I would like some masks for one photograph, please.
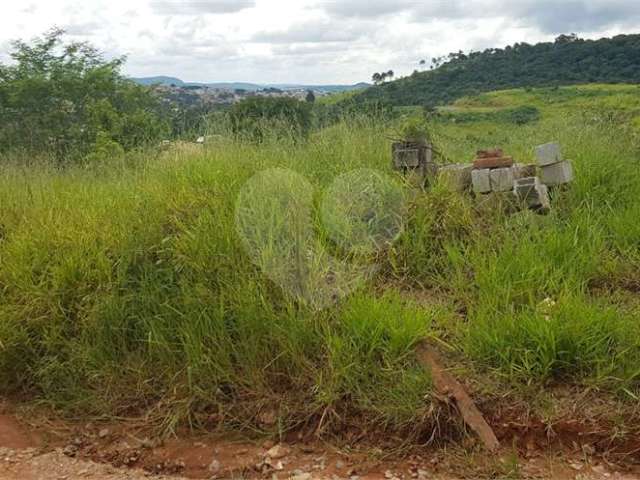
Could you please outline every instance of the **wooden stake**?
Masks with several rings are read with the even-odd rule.
[[[443,367],[436,350],[425,342],[421,342],[417,348],[418,359],[422,366],[430,372],[436,390],[442,395],[453,399],[466,424],[476,433],[488,451],[493,452],[497,451],[500,446],[499,442],[495,434],[482,415],[471,398],[460,383]]]

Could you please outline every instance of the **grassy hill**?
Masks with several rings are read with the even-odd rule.
[[[575,164],[576,182],[553,193],[553,211],[546,217],[527,211],[511,214],[480,206],[470,194],[451,193],[441,187],[415,191],[390,169],[390,141],[400,125],[358,116],[314,133],[308,141],[267,136],[263,144],[246,143],[224,134],[205,146],[178,145],[166,152],[136,151],[111,163],[75,169],[0,167],[0,383],[4,392],[38,400],[75,414],[129,417],[143,412],[169,433],[180,423],[206,429],[231,429],[280,435],[289,430],[313,431],[321,435],[387,432],[389,441],[423,443],[431,439],[459,439],[464,427],[431,391],[431,380],[417,362],[413,348],[421,338],[435,338],[507,446],[512,444],[505,424],[537,421],[546,434],[576,422],[589,426],[590,439],[612,449],[612,424],[619,442],[638,436],[637,400],[640,393],[640,247],[639,88],[634,85],[589,85],[556,89],[510,90],[461,98],[428,125],[443,156],[452,161],[471,161],[476,149],[499,145],[519,161],[532,161],[534,145],[557,140]],[[409,203],[402,228],[393,244],[377,250],[352,250],[344,239],[350,228],[326,221],[344,206],[373,205],[380,200],[349,174],[364,168],[381,172],[388,192],[403,191]],[[371,274],[324,307],[300,300],[341,282],[341,262]],[[245,227],[259,238],[260,222],[241,222],[246,212],[273,223],[268,245],[247,241]],[[251,182],[265,168],[284,179],[248,202],[242,200],[247,191],[260,193],[269,182]],[[501,111],[530,105],[540,113],[536,119],[518,124]],[[277,244],[297,259],[312,258],[319,261],[280,271]],[[312,279],[293,292],[281,283],[289,275]],[[279,228],[295,222],[295,239]],[[337,185],[347,186],[348,199],[335,194]]]
[[[463,96],[517,87],[550,86],[600,82],[605,83],[640,83],[640,35],[621,35],[613,38],[605,38],[598,40],[585,40],[562,35],[553,43],[543,43],[532,45],[521,43],[501,49],[488,49],[482,52],[473,52],[467,55],[462,53],[451,54],[446,62],[434,71],[417,72],[410,76],[367,89],[352,99],[359,102],[372,101],[388,102],[396,106],[423,105],[440,105],[449,103]]]

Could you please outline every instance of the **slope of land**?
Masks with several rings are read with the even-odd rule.
[[[510,90],[465,98],[430,117],[428,125],[442,160],[469,162],[478,148],[500,146],[519,161],[532,162],[534,145],[559,140],[566,156],[575,162],[576,182],[553,193],[551,214],[543,217],[528,211],[511,214],[478,205],[470,194],[452,193],[443,188],[413,191],[390,169],[390,142],[400,127],[395,121],[354,117],[312,134],[308,141],[265,133],[260,145],[221,135],[207,145],[177,145],[167,151],[134,152],[123,161],[62,171],[44,166],[27,169],[4,163],[0,175],[0,382],[4,393],[50,405],[69,415],[105,418],[141,417],[158,431],[169,435],[185,424],[201,430],[240,431],[254,435],[317,437],[354,444],[365,438],[384,439],[395,446],[470,443],[456,411],[432,389],[431,379],[417,361],[414,346],[426,337],[439,344],[451,372],[462,381],[502,443],[522,454],[532,447],[583,449],[611,461],[638,460],[640,374],[640,196],[638,87],[633,85],[590,85],[577,87]],[[281,222],[308,211],[312,222],[310,249],[293,248],[293,253],[329,252],[332,258],[361,262],[373,276],[322,309],[303,301],[257,265],[279,265],[275,252],[264,247],[258,260],[239,233],[238,204]],[[403,226],[393,245],[373,253],[350,252],[324,225],[322,206],[337,177],[361,168],[383,171],[411,200]],[[298,186],[299,197],[311,202],[278,218],[282,203],[267,195],[239,204],[254,174],[270,168],[301,173],[309,186],[293,175],[275,187]],[[320,262],[303,266],[321,279],[340,280]],[[524,118],[504,111],[525,107],[538,113]],[[343,205],[358,205],[358,190]],[[302,294],[318,291],[311,283]]]
[[[521,43],[501,49],[488,49],[482,52],[473,52],[467,55],[462,53],[452,54],[442,66],[431,71],[417,72],[410,76],[367,89],[353,99],[360,102],[375,101],[387,102],[397,106],[422,105],[439,105],[451,102],[463,96],[501,89],[524,87],[549,86],[599,82],[610,83],[638,83],[640,79],[640,35],[620,35],[613,38],[605,38],[598,40],[585,40],[564,36],[558,38],[555,43],[543,43],[532,45]]]

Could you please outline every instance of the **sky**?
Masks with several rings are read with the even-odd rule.
[[[420,67],[418,62],[459,50],[466,52],[504,46],[518,42],[551,41],[560,34],[574,32],[584,38],[600,38],[625,33],[640,33],[640,8],[635,0],[298,0],[3,0],[0,21],[0,62],[8,62],[12,39],[29,40],[55,26],[66,30],[69,40],[87,41],[100,49],[107,58],[126,55],[125,74],[132,76],[167,75],[198,82],[243,81],[260,83],[348,84],[370,80],[372,73],[392,69],[397,76],[409,74]]]

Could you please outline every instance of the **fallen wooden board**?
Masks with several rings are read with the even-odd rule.
[[[422,366],[430,372],[436,390],[442,395],[453,399],[464,421],[478,436],[488,451],[493,452],[499,450],[500,444],[495,434],[484,418],[482,414],[464,388],[449,372],[445,370],[436,350],[425,342],[421,342],[417,348],[417,353],[418,359]]]

